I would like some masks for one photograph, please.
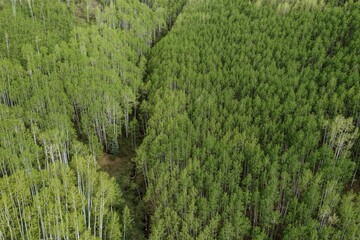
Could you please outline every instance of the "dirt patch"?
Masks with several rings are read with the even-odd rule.
[[[132,169],[132,166],[131,157],[120,157],[109,155],[111,154],[104,153],[100,158],[98,162],[102,170],[107,172],[110,176],[117,178],[120,176],[125,176],[131,173]]]

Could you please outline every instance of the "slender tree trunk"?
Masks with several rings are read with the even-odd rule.
[[[128,138],[128,134],[129,130],[128,127],[129,129],[129,111],[126,107],[125,112],[125,130],[126,138]]]
[[[32,7],[32,1],[31,0],[27,0],[28,5],[30,12],[32,18],[34,18]]]
[[[352,187],[354,183],[355,182],[358,169],[359,164],[356,164],[356,167],[352,178],[351,185]]]
[[[13,16],[16,17],[16,0],[11,0],[12,8]]]
[[[9,37],[7,33],[5,33],[5,38],[7,50],[7,55],[9,59],[10,57],[10,44]]]

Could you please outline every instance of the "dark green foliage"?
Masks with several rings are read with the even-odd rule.
[[[344,218],[338,217],[344,212],[342,202],[344,187],[353,176],[360,151],[355,145],[359,136],[355,127],[359,126],[360,99],[359,62],[360,51],[359,47],[360,3],[349,2],[340,7],[336,3],[330,4],[313,1],[289,1],[287,6],[279,1],[224,1],[206,0],[188,2],[170,33],[153,48],[148,66],[150,73],[146,86],[149,98],[142,108],[143,112],[150,115],[146,137],[138,151],[137,163],[145,175],[147,187],[146,199],[153,212],[150,239],[283,239],[350,239],[359,237],[360,231],[351,232],[349,236],[344,236],[344,219],[353,219],[349,210]]]
[[[107,151],[108,151],[108,153],[114,156],[116,156],[119,152],[119,145],[117,139],[114,139],[110,141]]]

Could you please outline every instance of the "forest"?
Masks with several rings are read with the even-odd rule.
[[[319,240],[326,239],[352,240],[360,239],[360,70],[360,2],[352,0],[69,0],[0,0],[0,240],[51,239],[78,240],[118,239],[184,240],[189,239]]]

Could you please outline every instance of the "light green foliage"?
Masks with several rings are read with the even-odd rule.
[[[18,1],[13,0],[9,1],[6,1],[0,15],[0,56],[15,59],[19,59],[21,48],[23,44],[30,43],[38,48],[41,46],[51,48],[61,40],[67,40],[71,31],[74,20],[73,16],[67,9],[65,5],[56,0],[48,0],[32,1],[34,0]],[[31,14],[28,2],[32,5],[33,13]],[[9,46],[8,50],[5,48]],[[15,4],[10,4],[11,2]]]
[[[6,239],[24,239],[65,238],[78,239],[88,234],[90,236],[109,239],[113,239],[120,226],[112,229],[111,223],[113,218],[118,214],[111,209],[115,206],[121,204],[118,200],[120,196],[115,183],[104,172],[97,172],[97,166],[93,163],[89,163],[90,159],[80,158],[75,158],[72,163],[72,168],[60,163],[52,164],[48,169],[44,170],[18,171],[10,176],[6,176],[0,179],[0,184],[2,191],[0,194],[2,208],[0,216],[0,221],[2,236]]]
[[[42,0],[4,1],[0,0],[0,212],[0,239],[128,239],[132,237],[133,221],[128,206],[123,211],[123,197],[118,185],[105,173],[99,170],[96,159],[104,150],[116,155],[121,151],[118,144],[131,134],[135,146],[135,130],[139,128],[134,111],[137,107],[146,62],[145,55],[164,27],[162,23],[167,21],[167,17],[172,15],[173,10],[166,5],[162,6],[170,14],[165,16],[158,14],[144,3],[133,0],[120,1],[70,0]],[[127,230],[122,235],[122,229]]]

